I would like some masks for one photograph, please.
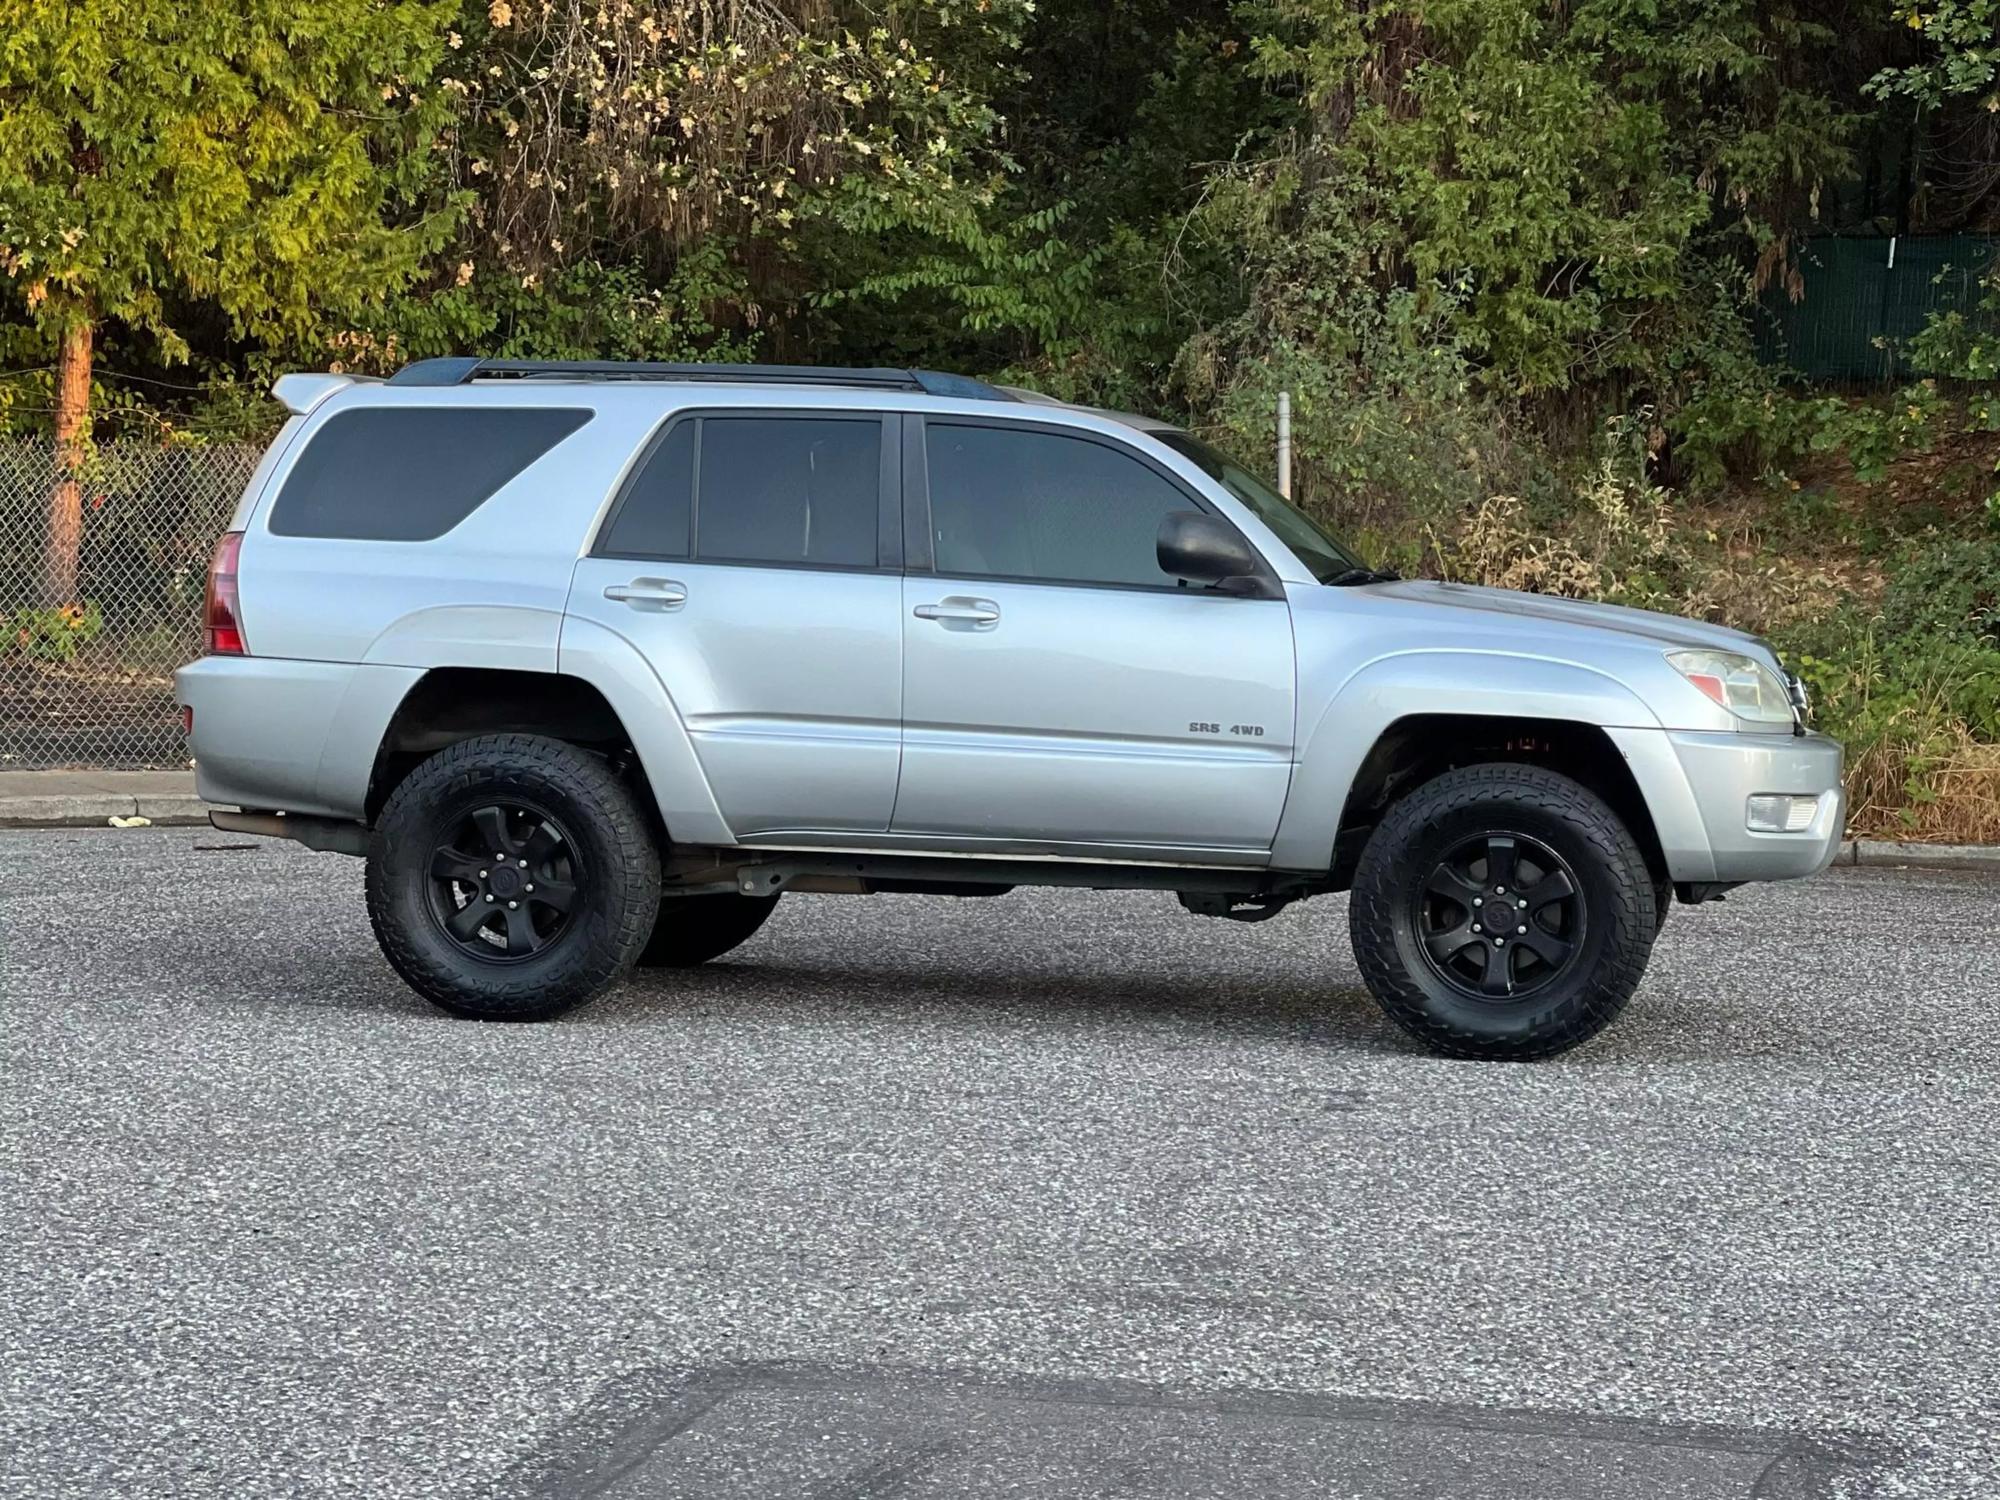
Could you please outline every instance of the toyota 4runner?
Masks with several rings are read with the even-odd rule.
[[[1840,747],[1806,729],[1801,689],[1759,639],[1685,618],[1379,574],[1237,462],[1173,426],[923,371],[458,361],[420,361],[386,380],[298,373],[276,383],[292,415],[247,487],[208,581],[207,653],[177,675],[203,794],[218,826],[366,857],[367,910],[387,959],[416,990],[452,1013],[482,1019],[545,1019],[587,999],[632,966],[697,965],[744,942],[786,892],[994,894],[1018,885],[1170,891],[1199,915],[1257,921],[1302,898],[1349,889],[1352,945],[1365,982],[1394,1021],[1440,1052],[1487,1057],[1544,1057],[1594,1035],[1632,996],[1670,902],[1701,903],[1742,882],[1807,876],[1829,863],[1843,829]]]

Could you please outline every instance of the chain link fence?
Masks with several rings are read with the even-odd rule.
[[[167,447],[128,441],[98,445],[77,486],[80,534],[62,523],[64,474],[51,443],[0,439],[0,714],[0,769],[179,767],[188,761],[172,688],[172,670],[201,652],[201,605],[210,555],[262,453],[254,446]],[[68,554],[73,542],[75,585],[67,588]]]

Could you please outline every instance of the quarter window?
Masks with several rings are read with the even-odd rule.
[[[1098,441],[1046,432],[932,422],[925,427],[935,565],[938,574],[1163,587],[1175,583],[1158,567],[1156,545],[1161,518],[1172,512],[1199,508],[1183,491],[1138,459]]]
[[[331,416],[307,443],[270,509],[270,530],[281,536],[325,536],[358,542],[428,542],[443,535],[491,499],[502,486],[590,419],[590,412],[497,406],[374,406]]]
[[[336,414],[317,429],[291,470],[270,512],[269,529],[279,535],[362,540],[424,541],[443,536],[532,463],[590,420],[588,410],[508,407],[372,407]]]

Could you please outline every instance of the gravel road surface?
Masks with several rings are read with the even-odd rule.
[[[1359,985],[1337,897],[1251,927],[1186,916],[1168,896],[1022,892],[1000,899],[791,897],[750,944],[701,972],[637,979],[559,1025],[508,1028],[449,1021],[399,985],[366,930],[357,861],[189,830],[0,832],[0,1497],[1145,1495],[1637,1499],[2000,1495],[2000,883],[1983,876],[1860,868],[1674,913],[1628,1015],[1594,1045],[1551,1064],[1502,1067],[1429,1058],[1386,1026]]]

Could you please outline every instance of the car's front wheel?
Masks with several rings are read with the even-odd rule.
[[[483,1020],[541,1020],[589,999],[633,963],[649,936],[659,902],[659,859],[646,816],[630,789],[600,757],[564,742],[540,736],[505,734],[471,738],[446,748],[416,768],[393,792],[372,835],[366,882],[369,915],[384,955],[410,986],[452,1014]]]
[[[1603,801],[1576,781],[1539,767],[1498,762],[1456,769],[1419,787],[1390,809],[1361,855],[1350,904],[1352,942],[1365,982],[1392,1020],[1435,1050],[1451,1055],[1499,1059],[1550,1057],[1589,1039],[1619,1014],[1643,974],[1658,923],[1653,882],[1632,834]]]

